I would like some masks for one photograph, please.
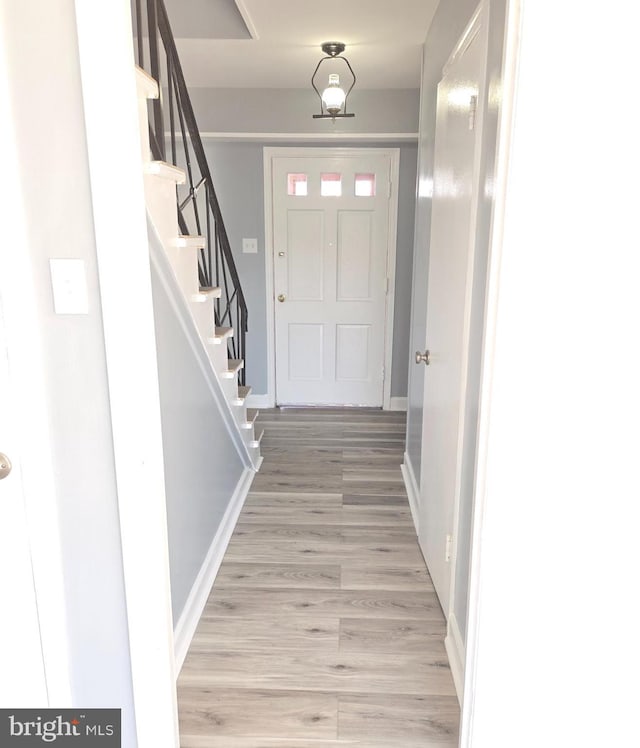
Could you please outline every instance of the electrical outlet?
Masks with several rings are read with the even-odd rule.
[[[243,253],[247,253],[258,254],[258,243],[257,238],[243,238],[242,243],[242,249]]]

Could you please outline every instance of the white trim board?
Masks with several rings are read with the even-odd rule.
[[[393,330],[395,298],[397,230],[400,153],[399,148],[357,148],[271,147],[265,146],[263,150],[265,237],[266,312],[267,334],[267,393],[271,402],[276,403],[275,370],[275,301],[273,269],[273,202],[272,179],[272,159],[278,157],[287,157],[291,158],[320,156],[325,157],[362,156],[368,153],[378,155],[387,154],[390,159],[391,192],[389,202],[389,225],[386,270],[389,286],[386,298],[385,317],[385,334],[383,397],[383,410],[390,410],[393,342]]]
[[[256,40],[259,39],[259,34],[244,0],[234,0],[236,6],[247,28],[252,40]]]
[[[80,64],[101,299],[117,487],[137,745],[166,747],[179,745],[164,468],[159,389],[142,164],[130,0],[119,0],[97,6],[92,0],[75,0]],[[118,115],[113,118],[104,118],[105,100]]]
[[[201,138],[226,141],[266,142],[289,143],[369,142],[382,143],[411,142],[416,144],[418,140],[418,132],[407,132],[393,133],[389,132],[375,133],[314,133],[294,132],[290,133],[282,132],[226,132],[206,131],[200,133]],[[165,136],[169,139],[171,133],[167,132]],[[177,138],[182,136],[178,133]]]
[[[182,612],[176,624],[174,634],[175,648],[176,676],[180,672],[219,569],[255,474],[251,468],[245,467],[227,507],[198,574],[192,587]]]
[[[445,647],[448,657],[457,697],[460,704],[462,704],[464,685],[464,675],[465,647],[457,620],[452,611],[447,622],[447,633],[445,639]]]
[[[248,408],[266,409],[275,407],[275,403],[272,397],[268,394],[254,394],[252,393],[247,397],[246,404]]]
[[[480,403],[478,418],[477,446],[474,483],[474,506],[473,511],[464,674],[465,674],[460,722],[460,748],[472,748],[476,691],[475,685],[479,651],[480,602],[482,595],[481,560],[485,551],[483,535],[487,497],[487,456],[489,448],[490,420],[493,392],[495,337],[501,281],[500,274],[503,244],[504,220],[514,123],[519,57],[521,38],[522,0],[508,0],[505,27],[505,46],[503,54],[502,83],[502,96],[498,123],[494,199],[491,221],[483,343]]]
[[[404,461],[400,467],[408,497],[412,518],[417,535],[419,531],[419,489],[408,453],[404,452]]]
[[[396,411],[407,411],[407,397],[402,397],[390,396],[389,410]]]

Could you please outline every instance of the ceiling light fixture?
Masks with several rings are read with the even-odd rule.
[[[337,118],[355,117],[355,114],[347,112],[347,98],[356,83],[356,76],[347,58],[338,56],[345,50],[345,44],[340,42],[325,42],[320,46],[325,55],[318,63],[311,80],[312,86],[320,100],[320,114],[314,114],[312,118],[331,119],[334,123]],[[346,93],[340,84],[339,74],[333,73],[329,74],[328,85],[321,93],[316,84],[315,80],[323,61],[338,59],[345,63],[353,80]]]

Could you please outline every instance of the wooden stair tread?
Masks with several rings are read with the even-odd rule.
[[[246,399],[250,393],[252,388],[250,386],[246,386],[240,385],[238,388],[238,394],[234,401],[234,404],[239,406],[243,405]]]
[[[175,182],[177,184],[184,184],[186,181],[186,176],[183,170],[173,165],[163,161],[150,161],[145,164],[144,170],[147,174],[155,176]]]
[[[180,235],[171,241],[170,240],[170,245],[177,248],[193,248],[200,249],[206,247],[206,237],[195,235]]]
[[[155,79],[147,72],[138,66],[136,66],[136,80],[137,94],[139,98],[150,99],[159,99],[159,88]]]
[[[260,443],[264,435],[264,428],[262,428],[258,433],[254,439],[249,443],[252,448],[256,448],[260,446]]]
[[[199,292],[192,295],[192,300],[196,302],[204,302],[215,299],[221,297],[222,292],[221,288],[217,287],[200,287]]]
[[[227,366],[228,366],[227,370],[221,372],[221,376],[228,379],[233,378],[244,365],[244,361],[241,359],[230,359]]]
[[[233,336],[233,332],[234,332],[232,327],[216,327],[213,336],[208,338],[208,342],[217,345],[221,345],[224,341]]]
[[[241,428],[248,430],[254,427],[256,419],[258,415],[259,411],[256,409],[247,409],[245,416],[245,423],[241,424]]]

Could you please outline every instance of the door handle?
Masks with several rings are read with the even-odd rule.
[[[284,302],[286,297],[285,296],[284,294],[279,294],[277,298],[279,302]]]
[[[10,473],[12,469],[12,465],[10,460],[4,453],[0,453],[0,480],[6,478]]]
[[[418,351],[415,354],[415,363],[418,364],[423,363],[428,366],[430,363],[430,351],[426,350],[423,354]]]

